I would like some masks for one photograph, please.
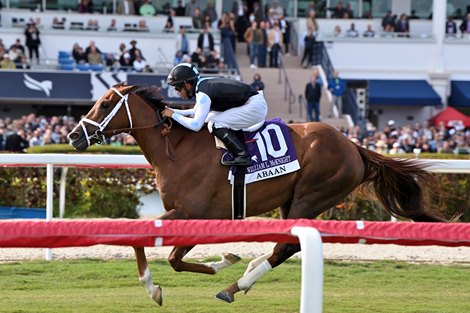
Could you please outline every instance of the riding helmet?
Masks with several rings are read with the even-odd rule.
[[[180,63],[173,68],[170,72],[167,78],[167,83],[172,86],[181,86],[185,82],[194,83],[198,81],[200,74],[197,68],[193,65],[189,63]]]

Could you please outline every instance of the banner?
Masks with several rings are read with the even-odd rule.
[[[63,99],[78,100],[92,100],[92,87],[89,73],[71,73],[24,71],[0,71],[0,98],[38,99],[44,99],[59,100]]]

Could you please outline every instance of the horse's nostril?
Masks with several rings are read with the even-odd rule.
[[[79,134],[77,132],[73,132],[69,134],[68,137],[70,140],[75,140],[79,138]]]

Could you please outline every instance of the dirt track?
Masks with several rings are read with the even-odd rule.
[[[451,264],[465,264],[470,265],[470,247],[457,247],[423,246],[415,247],[391,245],[332,244],[323,244],[324,258],[332,260],[399,260],[411,262],[417,262]],[[53,249],[53,258],[58,259],[73,259],[88,258],[111,259],[134,258],[133,249],[129,247],[99,245],[91,247],[67,248]],[[246,243],[236,243],[205,245],[196,246],[188,255],[188,257],[201,258],[208,256],[215,256],[225,252],[230,252],[246,258],[252,258],[271,251],[274,243]],[[0,253],[0,262],[24,260],[45,259],[45,249],[31,249],[13,248],[9,249],[1,248]],[[166,258],[171,250],[171,247],[160,247],[158,248],[147,248],[146,252],[149,259]]]

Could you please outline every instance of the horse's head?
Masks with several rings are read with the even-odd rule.
[[[164,107],[159,90],[151,87],[141,88],[122,83],[112,87],[99,99],[96,102],[88,113],[68,135],[70,144],[76,149],[80,151],[84,151],[90,146],[96,143],[100,144],[105,141],[105,134],[110,133],[115,134],[127,131],[128,132],[136,129],[152,127],[162,123],[158,113],[149,117],[155,122],[147,127],[142,127],[142,125],[136,125],[136,115],[138,110],[142,110],[142,106],[135,105],[131,108],[129,98],[135,94],[144,96],[141,98],[148,101],[141,101],[149,103],[159,100],[157,104],[153,103],[153,105],[158,107],[146,106],[155,110],[160,110],[159,106]]]

